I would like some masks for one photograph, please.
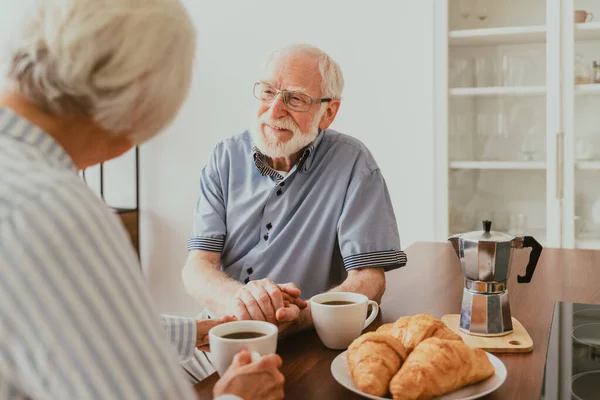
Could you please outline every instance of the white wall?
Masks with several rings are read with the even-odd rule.
[[[295,42],[311,43],[325,49],[341,64],[347,82],[341,109],[333,128],[362,139],[373,152],[387,180],[397,216],[403,245],[433,238],[433,109],[432,105],[433,19],[433,0],[383,0],[372,2],[342,0],[290,2],[278,0],[232,0],[228,1],[184,0],[198,28],[198,51],[195,77],[189,98],[177,119],[166,133],[141,148],[141,253],[144,270],[160,311],[188,315],[196,313],[201,308],[183,290],[180,272],[187,256],[186,243],[190,230],[200,171],[213,145],[220,139],[240,132],[248,127],[255,104],[251,89],[260,65],[271,50]],[[107,167],[107,184],[120,186],[109,190],[108,201],[117,206],[131,202],[131,165],[126,158]],[[8,1],[0,0],[2,14]]]

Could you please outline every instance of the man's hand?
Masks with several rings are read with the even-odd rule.
[[[282,284],[278,285],[269,279],[263,279],[252,281],[237,290],[231,301],[229,311],[241,320],[257,320],[266,321],[275,324],[277,323],[277,311],[287,307],[292,309],[292,305],[299,309],[306,308],[307,303],[300,299],[301,291],[292,283]],[[291,311],[290,313],[284,312],[286,319],[291,317],[296,311]]]
[[[218,325],[228,322],[236,321],[236,318],[232,316],[224,316],[224,317],[217,319],[196,320],[197,328],[197,333],[196,346],[199,350],[204,351],[210,351],[209,344],[209,338],[208,334],[209,330]]]
[[[288,308],[278,310],[277,316],[278,320],[279,337],[281,338],[302,330],[312,327],[313,326],[310,305],[309,303],[308,306],[301,310],[297,307],[293,305]]]
[[[278,355],[274,354],[266,356],[256,363],[251,363],[251,355],[246,349],[236,355],[231,365],[223,376],[215,385],[213,392],[215,398],[221,395],[229,394],[236,395],[246,400],[278,400],[284,398],[284,376],[279,370],[282,364],[282,360]]]

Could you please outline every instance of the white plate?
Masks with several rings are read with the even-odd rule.
[[[502,361],[490,353],[486,353],[495,370],[495,374],[489,378],[476,384],[467,386],[437,398],[439,400],[468,400],[480,398],[492,392],[500,387],[506,379],[507,373],[506,368]],[[368,394],[361,391],[355,385],[350,373],[347,361],[346,351],[344,351],[333,360],[331,367],[332,374],[335,380],[347,389],[365,397],[378,400],[388,400],[392,397],[380,397]]]

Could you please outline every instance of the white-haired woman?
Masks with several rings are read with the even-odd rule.
[[[77,171],[115,157],[156,135],[175,117],[189,90],[195,46],[194,26],[179,0],[38,0],[27,12],[12,42],[8,58],[8,88],[0,98],[0,330],[0,398],[67,399],[193,399],[193,392],[178,368],[176,354],[165,340],[140,273],[137,258],[118,219],[80,180]],[[283,377],[279,371],[281,359],[274,355],[251,365],[248,352],[239,354],[231,368],[215,387],[215,396],[244,395],[244,399],[283,398]],[[181,358],[189,357],[205,336],[207,324],[181,318],[162,317],[171,341],[178,345]]]

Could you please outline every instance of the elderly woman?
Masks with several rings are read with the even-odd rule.
[[[117,217],[80,180],[77,171],[117,156],[158,134],[176,115],[189,89],[195,45],[194,28],[180,0],[40,0],[27,14],[13,42],[9,59],[8,88],[0,97],[0,328],[0,398],[70,399],[191,399],[194,394],[177,363],[176,351],[166,342],[139,269],[137,258]],[[215,388],[215,397],[252,399],[283,398],[280,357],[273,355],[251,364],[248,352],[242,352]],[[207,329],[219,323],[163,317],[163,324],[180,351],[180,359],[189,357],[197,345],[203,346]]]

